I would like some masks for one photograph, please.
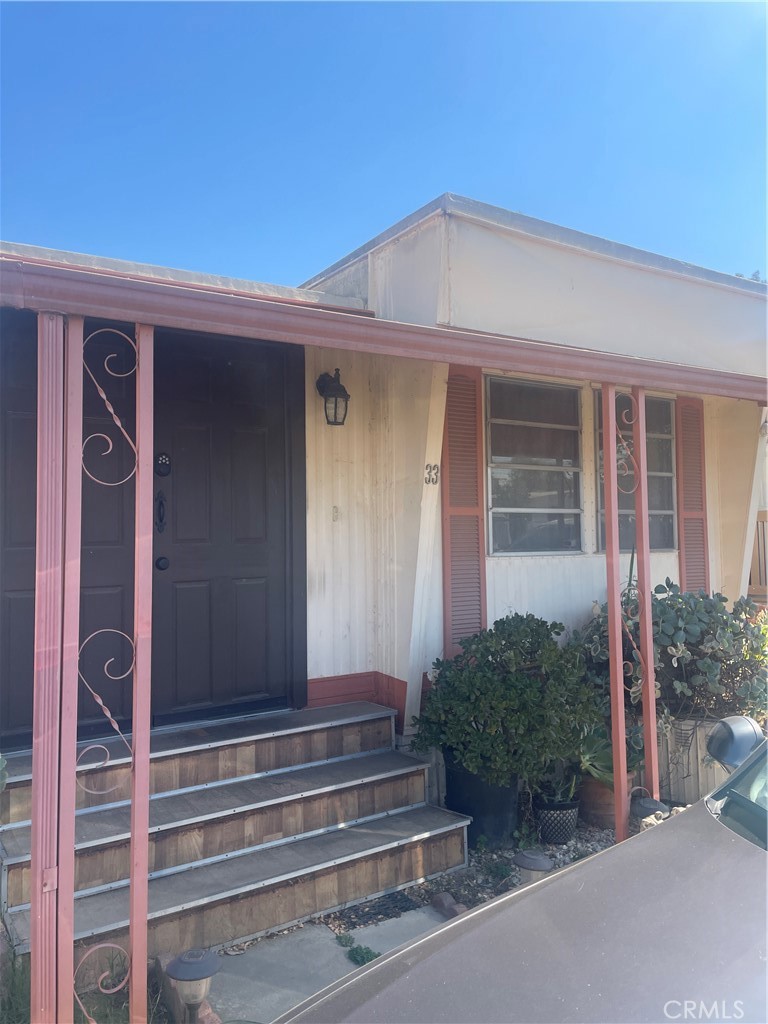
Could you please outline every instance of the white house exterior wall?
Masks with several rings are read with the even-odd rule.
[[[423,325],[433,325],[447,317],[448,307],[445,299],[449,278],[447,235],[444,217],[434,215],[384,245],[373,249],[328,275],[323,284],[324,290],[335,289],[334,294],[363,299],[366,306],[374,311],[378,318]]]
[[[314,679],[375,670],[408,682],[407,719],[418,709],[421,675],[443,651],[441,525],[436,493],[424,484],[424,465],[441,461],[440,439],[447,365],[307,349],[308,577],[309,676]],[[377,317],[434,326],[438,324],[719,370],[765,375],[765,294],[704,277],[631,262],[459,214],[434,212],[317,279],[326,290],[363,299]],[[487,622],[513,611],[530,612],[574,627],[585,623],[594,602],[606,600],[605,557],[598,551],[594,415],[594,391],[601,381],[560,381],[582,389],[582,553],[486,555]],[[760,408],[752,402],[705,397],[705,463],[711,587],[732,598],[746,591],[745,573],[753,533]],[[352,398],[348,423],[342,430],[325,427],[313,383],[319,373],[339,366]],[[681,578],[677,549],[651,553],[652,583]],[[629,554],[622,557],[622,580],[629,576]]]
[[[306,352],[307,449],[308,673],[311,679],[375,671],[408,681],[408,718],[416,713],[422,675],[443,652],[441,534],[439,488],[425,484],[425,465],[440,463],[447,365],[319,349]],[[584,470],[583,553],[573,554],[493,555],[486,556],[488,622],[514,611],[534,613],[573,627],[584,624],[594,602],[606,599],[605,558],[597,549],[593,411],[593,387],[582,383]],[[316,376],[337,366],[352,397],[347,422],[343,428],[327,427],[315,388]],[[679,578],[677,551],[652,554],[653,582]],[[629,578],[629,557],[622,562],[623,578]]]
[[[764,375],[766,366],[765,329],[766,303],[763,295],[614,260],[589,252],[451,216],[448,221],[450,261],[450,325],[564,344],[590,349],[709,368]]]
[[[711,583],[713,590],[719,590],[732,599],[747,592],[748,572],[756,521],[756,483],[765,460],[765,446],[759,432],[764,411],[754,403],[729,399],[707,398],[705,402],[705,442]]]
[[[424,663],[442,643],[442,605],[434,600],[435,543],[439,526],[439,488],[425,483],[425,464],[439,464],[448,365],[321,349],[306,350],[307,463],[308,669],[309,679],[376,671],[404,680],[412,676],[420,684]],[[315,385],[319,373],[340,367],[342,380],[351,395],[347,423],[341,428],[327,427]],[[411,664],[412,651],[427,650],[417,668]],[[414,595],[419,591],[429,608],[414,608]]]
[[[486,563],[489,623],[507,614],[531,612],[548,620],[560,621],[570,628],[583,626],[591,614],[593,602],[605,602],[607,596],[605,556],[601,554],[583,554],[561,554],[498,556],[488,557]],[[651,558],[652,581],[654,585],[669,576],[675,582],[679,581],[678,551],[653,552]],[[621,560],[622,584],[628,582],[630,555],[626,553]]]

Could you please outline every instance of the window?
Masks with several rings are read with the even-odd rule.
[[[579,389],[543,385],[502,378],[490,378],[488,382],[488,490],[490,510],[490,549],[492,553],[574,551],[581,550],[581,474]]]
[[[650,547],[657,550],[674,549],[676,545],[675,524],[675,472],[674,409],[672,401],[655,398],[646,398],[646,425]],[[629,551],[635,546],[634,475],[631,462],[627,460],[621,466],[621,455],[619,450],[620,469],[618,502],[619,508],[619,537],[621,551]],[[600,549],[605,549],[604,490],[602,468],[603,453],[602,434],[602,405],[598,391],[596,420],[598,431],[598,480]],[[632,439],[632,427],[622,425],[622,414],[631,415],[631,403],[628,395],[617,395],[617,420],[629,444]]]

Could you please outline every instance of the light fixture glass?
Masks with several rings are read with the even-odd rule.
[[[166,966],[166,974],[174,980],[179,997],[186,1007],[189,1024],[196,1024],[200,1007],[209,992],[212,978],[220,969],[221,964],[219,956],[211,950],[197,949],[190,949],[175,958]]]
[[[324,373],[319,376],[316,382],[316,387],[324,402],[324,409],[327,424],[333,426],[343,425],[346,419],[350,396],[340,379],[340,370],[336,367],[334,375]]]

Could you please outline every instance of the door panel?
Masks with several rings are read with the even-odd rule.
[[[291,452],[286,407],[289,386],[286,350],[281,346],[158,332],[155,349],[155,449],[170,459],[170,474],[155,477],[156,505],[165,504],[162,530],[156,514],[154,591],[153,710],[160,721],[183,715],[287,702],[292,681],[292,615],[290,567],[291,545],[289,505],[292,499]]]

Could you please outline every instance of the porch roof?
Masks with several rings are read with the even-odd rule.
[[[26,244],[0,241],[0,257],[17,257],[25,261],[84,269],[128,279],[137,278],[171,283],[232,293],[238,293],[266,297],[276,301],[287,301],[331,308],[352,309],[361,312],[365,311],[363,300],[356,297],[341,296],[319,290],[312,290],[259,282],[124,260],[45,248]]]
[[[544,341],[441,326],[424,326],[376,318],[357,301],[340,297],[328,307],[328,294],[269,286],[0,242],[0,303],[13,307],[134,322],[241,337],[482,367],[487,369],[629,385],[701,395],[714,395],[766,402],[767,376],[730,372],[587,349]]]
[[[534,238],[560,246],[584,251],[594,255],[651,270],[732,288],[750,294],[766,296],[767,284],[709,269],[565,227],[452,193],[444,193],[379,234],[341,259],[303,283],[305,289],[321,286],[323,281],[388,242],[410,231],[419,224],[430,218],[442,215],[462,218]]]

